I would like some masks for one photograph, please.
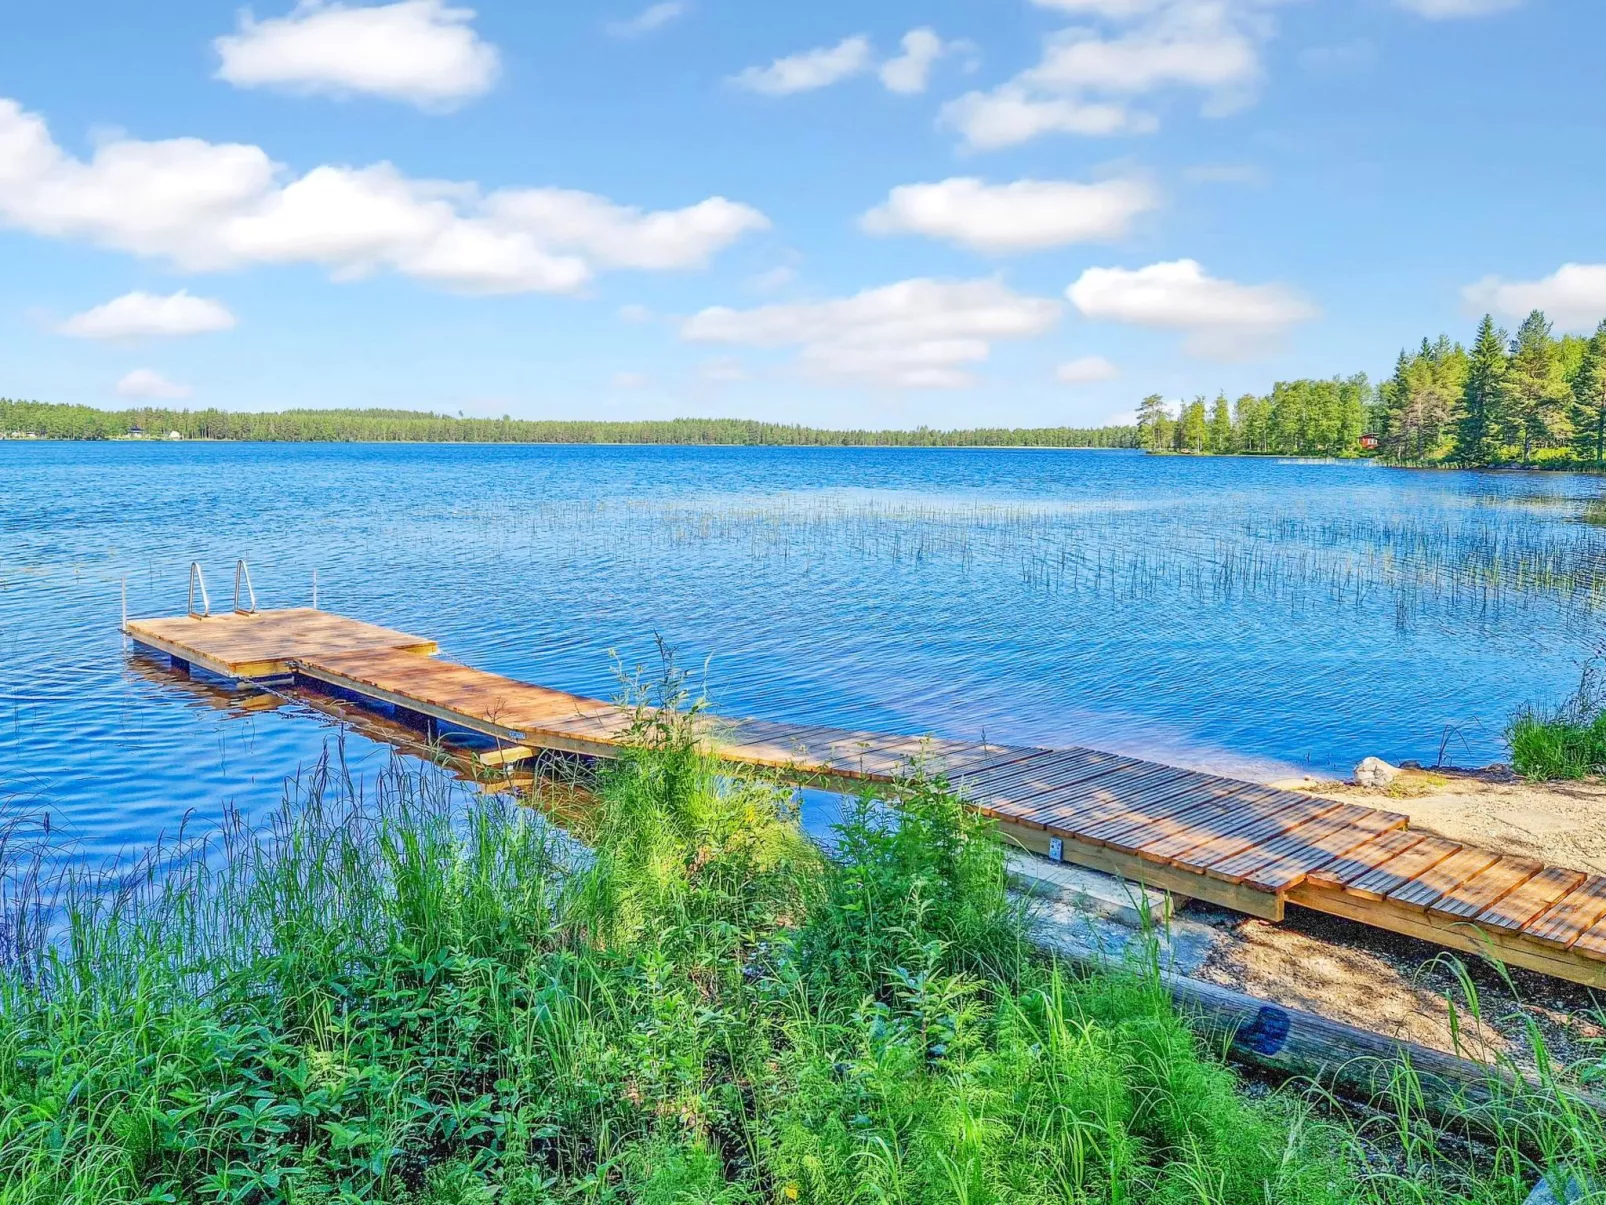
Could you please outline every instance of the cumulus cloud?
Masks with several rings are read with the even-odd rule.
[[[930,27],[921,27],[907,32],[901,40],[901,53],[877,64],[874,48],[867,35],[853,35],[830,47],[823,47],[776,59],[768,66],[747,68],[731,78],[735,85],[764,94],[778,96],[820,89],[875,70],[885,89],[898,94],[916,94],[926,91],[933,66],[946,56],[974,49],[966,41],[945,41]]]
[[[1196,354],[1220,357],[1235,357],[1255,353],[1290,327],[1318,316],[1316,308],[1295,292],[1280,284],[1245,285],[1208,275],[1197,261],[1187,259],[1156,263],[1140,269],[1089,268],[1066,291],[1070,300],[1086,318],[1186,332],[1186,349]]]
[[[682,0],[665,0],[660,3],[655,3],[628,19],[611,21],[605,26],[610,35],[622,38],[638,37],[658,29],[684,16],[689,10],[690,5]]]
[[[474,293],[565,292],[581,288],[597,268],[694,268],[744,234],[769,225],[759,211],[717,196],[680,210],[644,212],[595,195],[560,189],[508,189],[482,194],[474,184],[412,179],[387,162],[360,168],[324,165],[293,178],[259,147],[186,138],[151,143],[122,139],[102,144],[87,162],[69,155],[54,142],[42,118],[0,98],[0,224],[47,236],[82,239],[199,272],[265,264],[315,264],[343,281],[386,269],[455,290]]]
[[[1235,111],[1253,96],[1262,75],[1260,48],[1272,29],[1264,10],[1273,0],[1041,0],[1041,6],[1098,18],[1112,28],[1071,27],[1048,36],[1039,62],[991,90],[970,92],[944,106],[941,121],[958,130],[967,146],[984,150],[1017,145],[1051,132],[1098,136],[1147,133],[1158,127],[1153,113],[1133,106],[1138,98],[1174,88],[1203,93],[1203,113],[1212,117]]]
[[[1520,6],[1523,0],[1396,0],[1400,7],[1429,19],[1437,20],[1485,16],[1514,9]]]
[[[835,46],[819,48],[776,59],[767,67],[748,67],[733,77],[732,82],[741,87],[767,95],[778,96],[823,88],[870,70],[873,64],[873,52],[869,38],[862,34],[845,38]]]
[[[362,7],[303,0],[288,16],[257,21],[248,10],[240,14],[237,32],[213,41],[220,60],[217,77],[240,87],[276,86],[299,92],[344,95],[359,93],[410,103],[426,109],[443,108],[488,92],[500,72],[497,48],[481,40],[470,24],[475,14],[471,9],[448,7],[444,0],[399,0],[395,3]]]
[[[920,234],[990,253],[1033,250],[1079,242],[1114,240],[1127,234],[1136,215],[1155,209],[1160,201],[1154,188],[1142,179],[1126,178],[1086,184],[1068,181],[1022,180],[1003,185],[988,185],[978,178],[958,177],[935,183],[900,186],[892,190],[885,204],[866,213],[860,223],[869,234]]]
[[[929,26],[908,31],[901,40],[902,54],[884,61],[879,70],[879,77],[883,85],[891,92],[902,94],[916,94],[924,92],[927,88],[932,67],[946,55],[966,48],[967,44],[958,42],[946,42]]]
[[[140,291],[131,292],[69,318],[57,328],[60,333],[81,338],[110,339],[190,335],[228,330],[238,325],[235,316],[220,302],[190,295],[186,290],[170,295],[160,296]]]
[[[117,382],[116,391],[120,396],[138,399],[178,400],[192,396],[194,390],[189,386],[172,381],[152,369],[141,368],[130,371]]]
[[[1538,308],[1563,329],[1580,331],[1591,330],[1606,316],[1606,264],[1566,263],[1549,276],[1533,281],[1508,281],[1496,276],[1487,277],[1463,289],[1463,298],[1469,310],[1476,313],[1493,312],[1519,319]]]
[[[1119,370],[1112,362],[1103,357],[1094,355],[1078,358],[1060,365],[1056,371],[1056,377],[1060,382],[1068,384],[1081,384],[1098,382],[1116,379],[1120,375]]]
[[[768,347],[798,346],[802,368],[813,376],[894,387],[960,388],[973,382],[970,366],[987,360],[994,340],[1028,338],[1042,334],[1057,321],[1062,307],[1053,300],[1018,295],[996,280],[950,281],[914,279],[864,291],[850,297],[790,304],[775,304],[744,311],[721,307],[703,310],[683,323],[682,336],[691,342]]]

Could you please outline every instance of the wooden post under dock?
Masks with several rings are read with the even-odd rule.
[[[793,781],[848,790],[895,785],[915,773],[943,776],[976,810],[997,820],[1003,835],[1026,849],[1264,919],[1280,921],[1289,903],[1594,987],[1606,987],[1606,878],[1413,832],[1400,814],[1083,748],[1053,749],[873,733],[770,721],[705,719],[710,750],[729,763],[775,771]],[[511,762],[548,749],[599,757],[616,756],[634,720],[628,709],[474,669],[439,657],[437,642],[320,611],[297,609],[126,621],[129,638],[186,664],[235,680],[291,679],[321,685],[497,740],[496,760]]]

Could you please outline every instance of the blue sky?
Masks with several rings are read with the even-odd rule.
[[[1399,346],[1443,330],[1463,339],[1485,307],[1508,325],[1539,304],[1565,329],[1590,329],[1606,312],[1606,78],[1598,67],[1606,6],[1548,0],[918,0],[790,5],[701,0],[645,5],[426,0],[346,5],[80,2],[8,7],[0,38],[0,394],[111,407],[151,397],[235,409],[360,405],[537,417],[613,418],[730,415],[852,426],[1089,424],[1130,412],[1139,396],[1264,390],[1276,378],[1389,369]]]

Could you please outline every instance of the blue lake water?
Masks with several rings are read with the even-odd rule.
[[[1403,472],[1362,465],[1165,457],[1115,452],[340,445],[61,444],[0,442],[0,802],[50,814],[87,860],[123,853],[229,804],[256,813],[279,801],[286,775],[317,757],[335,735],[331,720],[295,705],[243,714],[220,696],[175,687],[151,662],[129,654],[117,630],[123,584],[133,616],[182,613],[190,561],[204,565],[215,608],[228,606],[235,557],[248,557],[262,607],[307,605],[316,571],[322,607],[436,638],[451,658],[586,695],[616,695],[615,665],[652,665],[655,634],[700,670],[715,708],[726,714],[1050,745],[1084,744],[1263,779],[1304,772],[1343,773],[1364,754],[1478,765],[1504,757],[1501,728],[1514,705],[1568,695],[1596,650],[1606,595],[1606,527],[1595,525],[1602,483],[1584,475]],[[359,773],[385,765],[390,750],[351,734],[345,753]]]

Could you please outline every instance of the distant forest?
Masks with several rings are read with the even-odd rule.
[[[1555,336],[1546,315],[1536,310],[1510,336],[1485,315],[1469,350],[1445,335],[1400,353],[1392,376],[1374,386],[1364,374],[1341,378],[1279,382],[1267,396],[1247,394],[1235,400],[1196,398],[1176,411],[1157,395],[1144,399],[1138,413],[1141,445],[1155,451],[1344,456],[1361,452],[1363,435],[1374,436],[1377,455],[1394,463],[1466,466],[1606,467],[1606,319],[1592,336]]]
[[[715,445],[732,446],[932,446],[1137,448],[1136,427],[932,430],[834,430],[734,419],[687,419],[623,422],[459,418],[402,410],[290,410],[274,413],[175,410],[154,408],[104,411],[82,406],[0,400],[0,435],[25,435],[61,439],[96,440],[125,437],[134,431],[156,439],[174,432],[187,439],[270,441]]]
[[[734,419],[609,422],[464,418],[402,410],[292,410],[270,413],[142,408],[108,412],[83,406],[0,400],[0,435],[91,440],[145,436],[249,441],[418,442],[784,446],[1039,447],[1132,448],[1190,453],[1343,456],[1372,454],[1394,463],[1463,466],[1606,467],[1606,320],[1592,336],[1555,336],[1543,312],[1535,311],[1510,336],[1485,315],[1469,349],[1443,335],[1399,355],[1393,376],[1374,385],[1365,375],[1277,382],[1268,394],[1173,403],[1151,394],[1138,407],[1136,426],[882,430],[835,430]]]

